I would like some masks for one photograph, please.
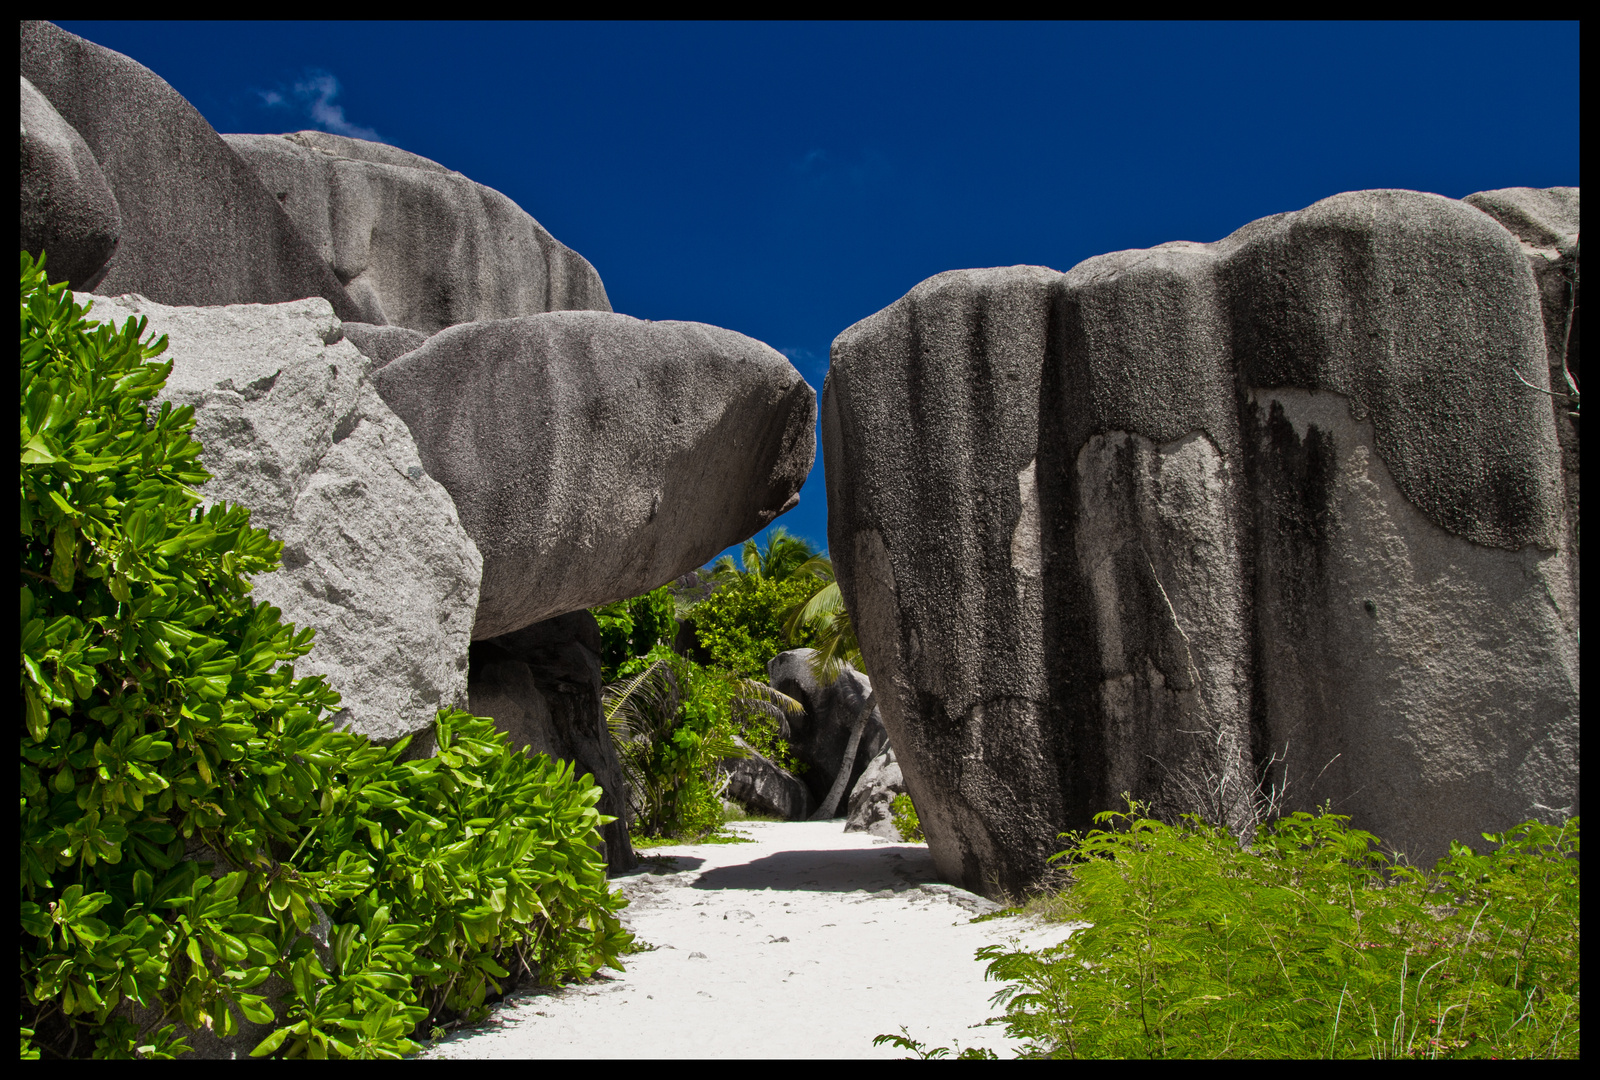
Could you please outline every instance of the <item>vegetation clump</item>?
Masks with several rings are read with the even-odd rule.
[[[921,829],[920,822],[914,806],[908,794],[901,793],[892,800],[891,806],[892,822],[903,841],[910,843],[926,843],[926,838]]]
[[[279,610],[250,601],[248,576],[276,569],[280,548],[241,506],[203,506],[194,488],[206,481],[190,408],[150,407],[172,367],[155,361],[166,341],[141,342],[145,320],[100,327],[23,252],[21,262],[21,1001],[23,1057],[176,1057],[202,1032],[235,1037],[250,1023],[255,1056],[395,1057],[418,1048],[414,1035],[449,1017],[475,1017],[515,971],[549,981],[614,965],[628,945],[599,850],[598,787],[566,766],[515,752],[490,721],[447,709],[436,719],[437,757],[402,762],[406,742],[385,749],[330,724],[339,696],[319,677],[296,678],[293,662],[310,651],[313,632],[282,623]]]
[[[602,630],[602,673],[608,681],[603,710],[632,793],[633,843],[644,848],[668,841],[716,842],[728,818],[722,797],[728,784],[724,762],[757,752],[785,769],[801,771],[783,736],[783,716],[801,712],[801,705],[765,684],[767,661],[790,645],[781,617],[821,587],[811,575],[796,572],[815,555],[808,545],[776,529],[764,550],[754,540],[745,543],[741,570],[727,557],[702,575],[716,585],[710,595],[690,604],[668,585],[638,597],[591,609]],[[675,652],[673,648],[679,621],[692,622],[707,664]]]
[[[1029,1057],[1378,1057],[1382,1058],[1575,1057],[1579,1055],[1579,905],[1577,817],[1558,827],[1529,822],[1486,839],[1496,847],[1485,855],[1457,843],[1432,873],[1389,861],[1371,834],[1348,828],[1348,818],[1328,813],[1283,816],[1259,832],[1248,851],[1225,829],[1190,815],[1171,825],[1145,816],[1143,806],[1130,802],[1127,811],[1097,815],[1106,828],[1075,836],[1060,856],[1071,883],[1060,895],[1059,916],[1087,923],[1057,947],[1034,951],[992,946],[978,951],[990,977],[1010,984],[993,999],[1006,1010],[996,1019]],[[902,1036],[880,1038],[930,1056]]]

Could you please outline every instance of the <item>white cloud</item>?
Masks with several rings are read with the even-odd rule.
[[[307,70],[304,76],[285,92],[283,88],[256,91],[264,106],[272,108],[286,108],[305,116],[316,126],[332,133],[372,141],[387,142],[376,130],[353,123],[346,118],[343,107],[334,103],[342,89],[336,77],[323,70]]]

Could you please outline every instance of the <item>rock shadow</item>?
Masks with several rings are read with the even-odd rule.
[[[718,867],[701,874],[692,884],[692,888],[712,890],[758,890],[839,892],[899,889],[940,881],[928,850],[909,846],[898,849],[882,848],[864,849],[783,851],[739,865]]]

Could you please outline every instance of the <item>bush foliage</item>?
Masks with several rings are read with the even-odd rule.
[[[1077,837],[1063,854],[1072,882],[1062,896],[1068,916],[1091,923],[1059,946],[1041,951],[979,950],[991,977],[1011,984],[996,996],[1008,1035],[1025,1041],[1023,1057],[1577,1057],[1579,1050],[1579,941],[1578,818],[1558,828],[1531,822],[1487,839],[1498,847],[1483,856],[1458,843],[1432,873],[1389,863],[1370,834],[1350,829],[1341,815],[1298,813],[1272,823],[1246,852],[1226,830],[1190,817],[1173,826],[1149,819],[1131,802],[1128,811],[1097,816],[1108,828]]]
[[[767,663],[780,652],[812,644],[809,633],[802,631],[790,644],[782,624],[782,613],[806,601],[823,586],[821,582],[807,575],[776,579],[750,574],[728,581],[692,611],[699,642],[709,651],[717,666],[759,683],[767,680]]]
[[[99,327],[23,253],[21,265],[21,820],[23,1056],[174,1057],[201,1028],[228,1037],[247,1020],[270,1031],[254,1052],[284,1056],[394,1056],[417,1048],[411,1033],[445,1014],[475,1014],[513,966],[547,979],[590,973],[628,947],[599,853],[598,787],[545,759],[516,754],[489,721],[446,710],[437,719],[438,757],[403,763],[404,743],[384,750],[329,723],[339,696],[319,677],[295,678],[293,662],[311,649],[312,633],[283,623],[276,608],[250,602],[247,576],[276,569],[280,547],[237,506],[202,507],[194,487],[206,482],[190,408],[150,407],[171,369],[156,361],[166,342],[141,343],[145,321]]]
[[[892,821],[903,841],[910,843],[926,843],[926,838],[921,829],[920,822],[913,803],[908,794],[902,793],[894,797],[891,804]]]
[[[659,645],[671,646],[677,630],[675,603],[670,586],[663,586],[643,595],[590,609],[600,628],[602,676],[606,682],[614,681],[621,674],[635,674],[641,665],[633,664],[626,673],[621,670],[629,661],[644,657]]]

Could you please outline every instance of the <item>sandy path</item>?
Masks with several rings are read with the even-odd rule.
[[[927,1046],[988,1046],[1004,1057],[1011,1046],[999,1027],[977,1026],[996,1012],[987,1002],[1000,985],[985,982],[977,948],[1016,939],[1033,948],[1065,939],[1067,926],[1035,926],[1012,916],[972,925],[970,918],[994,906],[973,894],[938,883],[927,848],[844,831],[839,821],[736,824],[756,843],[655,848],[639,871],[612,879],[631,897],[623,922],[654,950],[629,956],[625,973],[608,970],[586,983],[558,990],[511,995],[481,1027],[452,1035],[418,1055],[425,1058],[901,1058],[905,1051],[871,1045],[874,1035],[906,1029]]]

